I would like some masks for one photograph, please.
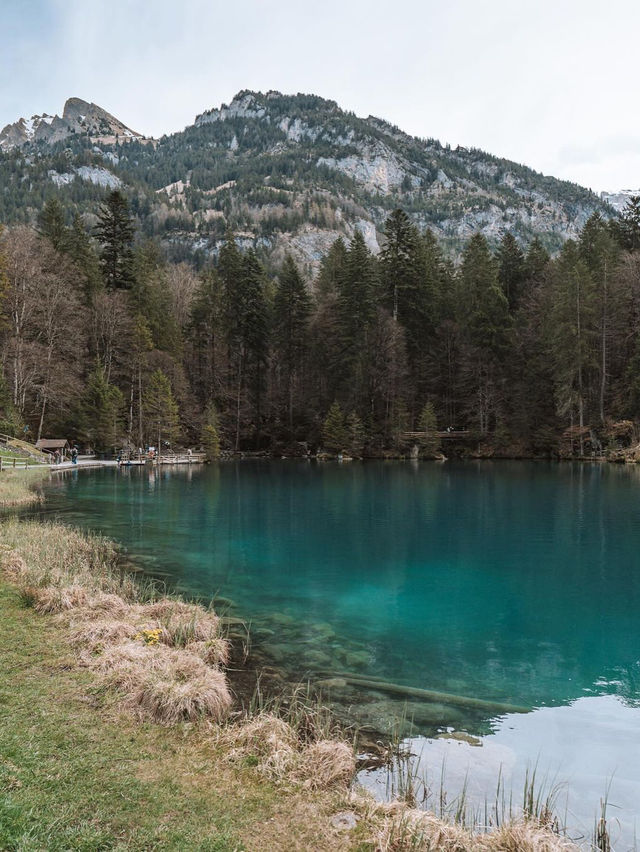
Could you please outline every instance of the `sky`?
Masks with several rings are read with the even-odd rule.
[[[229,101],[242,89],[314,93],[330,99],[361,116],[376,115],[414,135],[481,149],[597,190],[640,189],[640,77],[636,55],[640,39],[640,2],[634,0],[339,0],[0,0],[0,125],[44,112],[61,114],[65,99],[74,96],[99,104],[135,130],[153,137],[183,129],[201,112]]]

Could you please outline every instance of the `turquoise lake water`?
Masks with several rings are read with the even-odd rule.
[[[224,462],[209,467],[79,471],[56,478],[48,488],[45,513],[116,538],[151,571],[190,593],[233,600],[232,614],[252,620],[256,644],[293,675],[351,671],[414,687],[549,710],[528,714],[532,718],[555,719],[559,708],[583,755],[594,738],[585,727],[585,700],[598,719],[606,705],[603,740],[592,757],[592,787],[584,795],[604,796],[608,775],[624,776],[640,801],[640,472],[631,466],[515,462],[379,463],[324,463],[288,460]],[[437,726],[464,729],[499,738],[501,730],[525,730],[515,751],[537,759],[531,748],[542,750],[544,741],[526,732],[526,717],[485,719],[442,706],[416,715],[414,733],[433,736]],[[365,701],[371,722],[395,708],[390,696],[376,695]],[[453,769],[457,755],[468,754],[466,745],[447,758]],[[620,710],[620,729],[612,706]],[[572,763],[564,751],[563,767]]]

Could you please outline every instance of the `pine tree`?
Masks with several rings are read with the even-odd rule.
[[[581,258],[576,243],[570,240],[565,243],[558,259],[554,264],[551,283],[551,314],[547,332],[549,353],[552,361],[557,406],[559,415],[569,418],[571,427],[577,414],[579,430],[580,452],[583,453],[583,434],[586,410],[596,366],[595,345],[597,338],[597,321],[595,289],[587,266]]]
[[[98,223],[95,229],[95,234],[102,247],[100,257],[101,265],[106,286],[111,289],[129,289],[133,282],[132,264],[133,260],[132,246],[134,235],[134,227],[130,214],[128,201],[119,190],[113,190],[110,194],[98,213]]]
[[[217,399],[220,393],[221,379],[219,365],[220,357],[223,346],[224,300],[220,278],[216,270],[210,267],[202,271],[199,286],[195,294],[191,309],[188,339],[193,356],[187,364],[197,396],[203,406],[213,399]]]
[[[438,451],[440,447],[440,439],[434,434],[437,430],[437,420],[435,411],[432,402],[427,402],[422,409],[418,423],[418,431],[424,434],[420,439],[420,442],[426,455],[435,455]]]
[[[320,265],[320,270],[317,277],[314,289],[319,299],[326,299],[329,295],[334,295],[340,290],[346,264],[347,254],[347,249],[343,239],[340,237],[334,241],[327,254],[322,257]]]
[[[502,367],[509,349],[510,322],[507,299],[498,280],[497,269],[485,238],[480,234],[476,234],[465,247],[459,278],[459,307],[464,312],[462,322],[468,349],[465,368],[468,377],[467,394],[469,404],[475,412],[480,433],[485,435],[496,421],[503,398],[504,371]]]
[[[529,245],[525,259],[525,275],[530,287],[532,283],[539,284],[542,280],[549,263],[550,257],[548,253],[538,238],[536,236]]]
[[[338,453],[345,449],[348,441],[348,434],[345,422],[344,414],[338,402],[334,401],[328,412],[323,424],[323,443],[326,449],[333,452]]]
[[[291,256],[287,254],[280,274],[274,301],[274,341],[283,373],[284,385],[287,392],[287,416],[289,431],[293,432],[294,412],[294,405],[297,387],[302,377],[306,340],[306,335],[310,311],[310,300],[303,280]]]
[[[136,313],[144,317],[152,338],[154,347],[161,351],[167,352],[176,357],[180,354],[182,344],[181,333],[172,310],[171,294],[168,285],[166,260],[160,246],[154,240],[147,240],[136,248],[133,257],[130,299]]]
[[[601,423],[605,423],[605,399],[607,391],[608,375],[610,368],[610,339],[612,331],[612,315],[615,315],[615,288],[612,292],[615,271],[619,257],[619,248],[609,228],[600,215],[596,213],[587,221],[580,235],[579,247],[580,255],[588,269],[595,289],[596,309],[599,316],[599,368],[600,374],[598,400],[599,415]]]
[[[428,230],[422,237],[403,211],[395,210],[386,222],[386,242],[381,252],[380,263],[385,301],[393,316],[404,327],[408,363],[414,396],[422,396],[428,380],[428,364],[434,344],[436,323],[436,314],[442,288],[444,265],[440,249],[432,232]]]
[[[117,445],[122,427],[122,413],[124,402],[121,391],[115,386],[108,383],[106,377],[104,368],[98,363],[88,378],[86,388],[80,403],[79,416],[79,429],[82,437],[98,450],[112,449]]]
[[[356,412],[350,412],[345,421],[346,440],[349,453],[353,456],[360,456],[363,450],[365,439],[365,431],[362,421]]]
[[[164,443],[170,443],[176,439],[179,433],[179,415],[178,406],[174,398],[169,379],[161,370],[157,370],[151,375],[144,393],[143,406],[146,432],[150,442],[157,442],[157,452],[161,454]]]
[[[358,406],[362,405],[367,386],[367,349],[371,326],[376,310],[377,280],[373,257],[367,248],[361,232],[357,230],[346,253],[345,264],[338,283],[336,306],[337,327],[336,332],[336,361],[331,366],[336,386],[344,386],[344,396]]]
[[[523,292],[524,283],[526,278],[526,265],[524,255],[513,235],[507,231],[503,237],[497,252],[498,270],[498,279],[505,295],[512,314],[519,305]]]
[[[255,424],[259,429],[262,413],[262,402],[269,341],[269,310],[265,294],[265,272],[254,251],[250,250],[244,257],[242,266],[244,298],[244,309],[243,334],[247,355],[247,367],[248,381],[252,391],[255,416]]]
[[[624,249],[633,252],[640,250],[640,195],[635,195],[630,197],[621,215],[617,228],[617,232],[620,243]]]
[[[92,303],[94,297],[104,286],[101,274],[99,261],[90,239],[79,216],[75,216],[71,227],[67,233],[65,243],[67,253],[83,275],[85,280],[85,297],[88,304]]]
[[[38,228],[40,235],[49,240],[55,251],[64,252],[67,248],[68,230],[65,224],[65,218],[64,211],[60,203],[57,199],[50,199],[44,206],[38,217]]]
[[[388,218],[385,227],[386,240],[380,256],[383,283],[387,304],[394,320],[405,320],[410,308],[406,294],[416,290],[418,286],[419,270],[417,261],[419,238],[417,230],[404,211],[397,209]]]
[[[214,405],[211,402],[207,407],[205,414],[205,418],[201,438],[206,454],[207,460],[212,461],[220,458],[220,447],[219,424],[218,416]]]

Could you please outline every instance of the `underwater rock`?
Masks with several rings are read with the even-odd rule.
[[[296,647],[289,644],[281,643],[264,643],[263,648],[264,652],[268,655],[275,661],[279,663],[291,658],[295,658],[298,654]]]
[[[363,668],[371,663],[371,655],[366,651],[350,651],[345,654],[344,658],[346,665],[350,668]]]
[[[310,623],[306,628],[306,632],[313,634],[319,638],[328,639],[335,637],[335,631],[329,623],[325,622]]]
[[[214,609],[221,607],[226,608],[236,608],[234,601],[226,597],[215,596],[212,601]]]
[[[328,678],[322,680],[316,681],[315,685],[320,688],[327,689],[344,689],[348,687],[346,680],[339,678]]]
[[[275,624],[282,625],[290,625],[294,623],[295,619],[291,615],[284,613],[274,613],[269,616],[269,621]]]
[[[483,745],[482,741],[478,738],[463,731],[454,731],[450,732],[445,732],[441,733],[436,737],[439,739],[451,739],[468,743],[470,746],[477,747],[482,747]]]
[[[315,667],[325,667],[331,663],[331,657],[319,650],[309,650],[304,655],[304,662]]]

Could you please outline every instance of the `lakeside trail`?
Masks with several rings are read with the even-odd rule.
[[[223,668],[224,654],[215,613],[174,599],[149,597],[130,577],[119,570],[117,549],[109,542],[56,525],[12,520],[2,523],[0,561],[0,850],[284,850],[450,850],[454,852],[552,852],[577,848],[553,831],[550,813],[506,825],[488,834],[476,834],[401,803],[380,805],[349,788],[356,766],[352,747],[302,705],[283,719],[263,710],[250,717],[229,710]]]

